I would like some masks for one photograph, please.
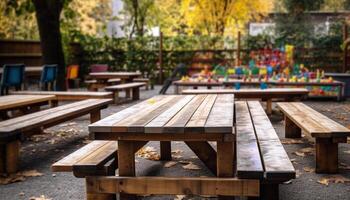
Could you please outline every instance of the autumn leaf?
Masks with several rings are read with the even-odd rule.
[[[183,195],[175,195],[177,196],[173,199],[176,200],[182,200],[187,196]]]
[[[51,198],[46,198],[45,195],[41,195],[40,197],[30,197],[29,200],[51,200]]]
[[[293,153],[297,155],[297,156],[304,157],[305,155],[305,153],[299,152],[298,151]]]
[[[25,180],[27,176],[28,177],[35,177],[44,175],[36,170],[30,170],[26,171],[19,172],[10,175],[6,177],[0,177],[0,185],[4,185],[17,182],[21,182]]]
[[[298,156],[303,157],[307,155],[311,155],[314,154],[315,149],[311,147],[306,147],[308,148],[304,148],[297,150],[299,151],[294,152],[294,154],[296,154]]]
[[[284,138],[286,139],[282,139],[281,142],[283,144],[287,144],[285,145],[292,144],[300,144],[305,143],[300,139],[294,139]]]
[[[195,170],[200,170],[201,168],[200,167],[196,165],[191,162],[188,164],[183,166],[184,169]]]
[[[318,181],[317,182],[324,185],[328,186],[330,182],[331,183],[350,183],[350,179],[344,177],[340,175],[332,175],[334,176],[330,176],[324,177]]]
[[[310,167],[303,167],[303,170],[306,172],[312,173],[315,172],[315,169]]]
[[[155,160],[153,161],[160,160],[160,156],[157,152],[157,150],[153,147],[149,146],[141,148],[139,151],[137,151],[136,155],[139,157],[144,158],[150,160]]]
[[[169,168],[176,165],[178,163],[175,161],[168,161],[170,162],[166,162],[164,165],[165,168]]]

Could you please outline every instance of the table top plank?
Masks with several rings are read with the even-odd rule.
[[[192,132],[199,133],[203,133],[204,131],[204,127],[206,123],[208,117],[216,99],[217,95],[208,95],[198,108],[186,125],[185,130],[186,133],[194,133]]]
[[[141,102],[137,104],[120,111],[105,118],[90,125],[89,126],[89,131],[92,132],[112,132],[112,128],[113,128],[115,124],[129,116],[139,112],[143,110],[145,108],[154,104],[158,104],[162,99],[166,97],[167,96],[163,96],[159,95],[160,96],[155,96],[151,98]]]
[[[168,109],[173,106],[176,102],[181,101],[182,98],[183,100],[183,96],[175,96],[169,101],[168,101],[164,104],[158,106],[153,110],[146,114],[142,117],[132,123],[128,126],[128,132],[144,132],[144,129],[147,124],[152,120]]]
[[[191,89],[183,90],[182,93],[185,94],[255,94],[259,95],[266,94],[308,94],[309,92],[307,89],[303,88],[277,88],[257,89],[243,89],[245,88],[237,90],[235,89]]]
[[[32,104],[50,101],[56,99],[56,96],[52,95],[8,95],[6,96],[1,96],[0,99],[0,110],[4,110],[13,109],[24,106],[28,106]]]
[[[163,132],[168,133],[184,133],[185,129],[185,127],[187,123],[191,117],[195,112],[199,106],[203,102],[207,95],[197,95],[187,104],[183,107],[183,109],[176,114],[164,127]]]
[[[208,133],[213,133],[217,132],[224,133],[233,133],[234,111],[234,95],[232,94],[224,94],[218,96],[212,108],[205,125],[205,132]]]
[[[163,127],[167,122],[171,119],[187,104],[194,98],[194,95],[187,95],[185,96],[175,104],[167,110],[165,111],[150,122],[145,126],[145,133],[162,133]]]
[[[165,96],[159,100],[153,103],[143,107],[142,110],[139,111],[127,116],[123,119],[120,121],[116,122],[113,126],[112,130],[116,132],[128,132],[130,126],[143,118],[144,118],[153,113],[160,107],[161,107],[169,102],[174,101],[177,97],[173,95],[168,95],[166,96]]]

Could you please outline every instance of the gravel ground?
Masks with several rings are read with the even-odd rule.
[[[85,199],[85,192],[84,179],[75,178],[71,173],[52,173],[50,170],[50,165],[64,156],[74,151],[88,142],[87,138],[88,134],[87,126],[89,122],[88,115],[69,122],[46,130],[47,134],[33,137],[23,143],[21,151],[20,164],[20,170],[36,170],[44,175],[35,177],[28,177],[26,180],[6,185],[0,185],[0,200],[16,200],[29,199],[32,197],[39,197],[43,195],[49,199],[61,200],[72,199]],[[302,138],[303,144],[283,144],[286,150],[295,167],[298,171],[298,178],[289,183],[280,185],[280,200],[350,200],[350,183],[345,184],[341,183],[331,183],[327,186],[321,184],[316,181],[321,179],[330,175],[324,174],[318,174],[306,172],[305,167],[314,168],[314,155],[308,155],[303,158],[292,153],[302,148],[312,147],[312,141]],[[200,170],[187,170],[183,169],[180,163],[170,168],[163,168],[164,162],[147,160],[142,158],[137,158],[137,175],[162,176],[162,175],[175,176],[210,176],[212,175],[183,142],[172,142],[172,150],[182,150],[181,157],[175,160],[182,160],[191,161],[202,169]],[[306,101],[305,103],[335,120],[346,126],[350,125],[350,102],[318,101]],[[350,166],[350,144],[341,144],[339,147],[339,162],[344,166]],[[270,118],[274,126],[281,139],[284,139],[284,134],[282,121],[282,116],[277,112]],[[103,111],[102,116],[105,117],[138,102],[130,102],[118,106],[112,105]],[[155,90],[146,91],[142,90],[140,101],[156,95],[160,88],[156,86]],[[174,196],[149,196],[142,199],[174,199]],[[343,177],[350,179],[350,170],[341,169],[339,174]],[[158,142],[151,142],[146,146],[152,146],[158,149],[159,147]],[[200,197],[186,197],[183,199],[204,199]],[[172,87],[168,91],[173,92]]]

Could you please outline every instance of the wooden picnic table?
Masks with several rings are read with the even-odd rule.
[[[109,80],[107,79],[114,79],[118,78],[122,80],[122,82],[132,82],[133,79],[141,76],[142,74],[138,72],[93,72],[89,74],[92,79],[96,79],[97,81],[106,82]]]
[[[197,81],[184,81],[178,80],[173,82],[174,88],[174,92],[175,94],[179,94],[180,92],[179,87],[193,87],[193,89],[197,89],[199,87],[207,87],[207,89],[211,89],[213,87],[219,87],[223,86],[223,83],[219,81],[210,81],[212,82],[204,81],[199,82]]]
[[[238,167],[244,170],[238,174],[249,179],[242,179],[235,177],[235,145],[244,144],[245,138],[249,142],[255,141],[254,129],[249,129],[254,135],[244,137],[239,139],[240,144],[236,144],[235,126],[237,131],[246,133],[247,123],[252,123],[249,112],[245,112],[250,117],[235,119],[235,103],[233,94],[210,94],[208,95],[170,95],[156,96],[105,118],[89,126],[90,136],[96,140],[113,140],[118,142],[118,153],[116,157],[119,169],[119,178],[91,178],[87,180],[88,192],[96,192],[121,193],[121,199],[133,199],[135,194],[181,194],[187,191],[202,194],[237,196],[259,196],[260,179],[263,173],[270,174],[265,176],[285,181],[283,176],[287,174],[287,181],[295,175],[294,169],[282,147],[274,130],[263,110],[261,110],[258,102],[251,104],[241,103],[245,109],[251,108],[253,115],[258,131],[268,131],[268,134],[262,134],[260,140],[268,142],[261,147],[263,152],[262,159],[259,153],[258,146],[249,144],[242,148],[242,152],[254,154],[254,158],[245,159],[243,155],[239,154],[240,161]],[[149,141],[160,141],[160,160],[171,160],[171,141],[183,141],[198,157],[216,177],[216,179],[192,177],[135,177],[135,152]],[[262,171],[260,158],[264,161],[266,172]],[[210,145],[209,141],[216,142],[216,150]],[[279,160],[274,158],[277,151]],[[199,183],[204,188],[197,188]],[[271,144],[280,144],[276,146],[268,146]],[[246,110],[239,110],[240,114]],[[217,188],[213,191],[209,188]],[[252,171],[248,172],[247,167]],[[102,184],[101,188],[96,187]],[[106,188],[116,188],[110,190]]]
[[[8,95],[6,96],[1,96],[0,99],[0,110],[1,118],[7,118],[7,112],[13,110],[19,110],[25,113],[34,112],[40,110],[40,106],[45,105],[51,102],[55,105],[57,104],[57,100],[55,95]]]

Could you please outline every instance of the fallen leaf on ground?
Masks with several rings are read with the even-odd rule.
[[[306,155],[310,155],[314,154],[314,150],[315,152],[314,148],[310,147],[306,147],[308,148],[304,148],[297,150],[299,151],[294,152],[294,154],[296,154],[298,156],[304,157]]]
[[[160,156],[157,152],[157,150],[153,147],[149,146],[141,148],[139,151],[137,151],[136,155],[139,157],[144,158],[150,160],[160,160]]]
[[[18,172],[14,174],[12,174],[6,177],[0,177],[0,185],[4,185],[12,183],[24,181],[26,178],[27,177],[35,177],[44,175],[36,170],[27,170],[29,171]]]
[[[183,200],[185,197],[185,195],[175,195],[177,196],[173,199],[176,200]]]
[[[168,161],[170,162],[166,162],[164,165],[165,168],[169,168],[176,165],[178,163],[175,161]]]
[[[201,168],[200,167],[196,165],[191,162],[189,164],[182,166],[184,169],[195,170],[200,170]]]
[[[283,144],[287,144],[285,145],[292,144],[300,144],[305,143],[300,139],[292,139],[284,138],[286,139],[282,139],[281,142]]]
[[[183,151],[178,149],[176,150],[171,151],[172,156],[173,155],[177,155],[182,153]]]
[[[182,160],[178,162],[182,164],[188,164],[192,162],[186,160]]]
[[[350,183],[350,179],[344,177],[340,175],[334,175],[332,176],[328,176],[323,178],[318,181],[317,182],[324,185],[328,186],[330,182],[331,183]]]
[[[72,123],[68,123],[59,125],[61,127],[63,127],[76,125],[78,124],[75,122],[70,122]]]
[[[301,177],[299,176],[303,174],[299,171],[301,170],[296,170],[296,178],[297,178]]]
[[[315,172],[315,169],[310,167],[305,167],[302,169],[306,172],[312,173]]]
[[[41,195],[40,197],[30,197],[29,200],[51,200],[51,198],[46,198],[45,195]]]

